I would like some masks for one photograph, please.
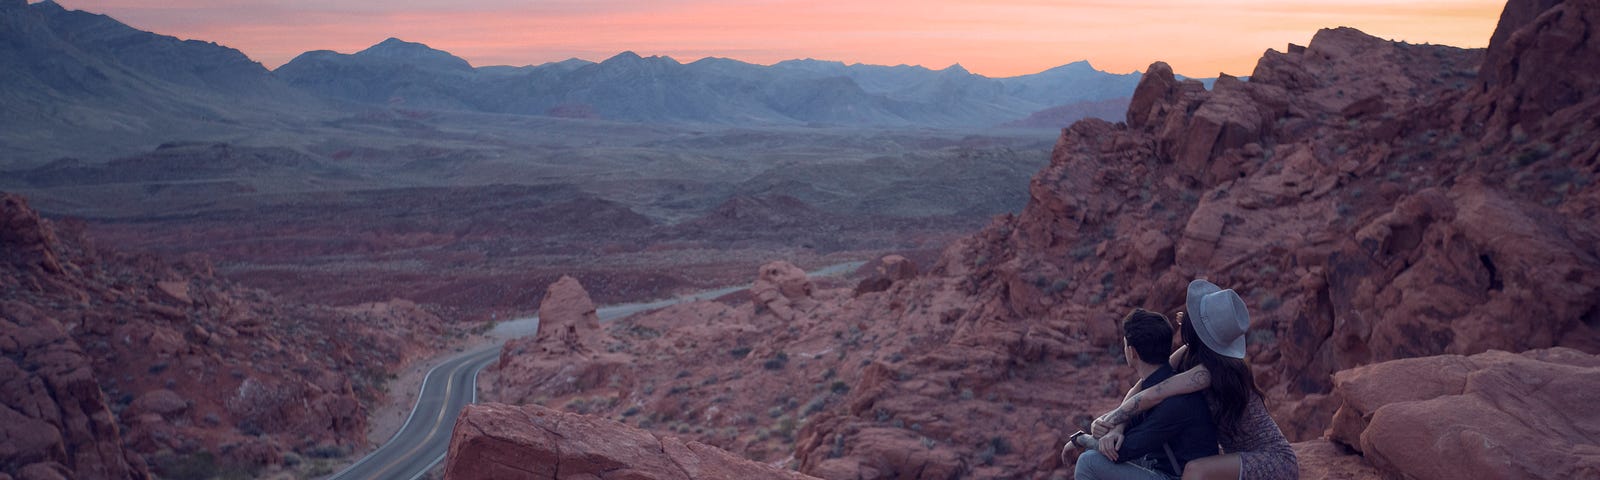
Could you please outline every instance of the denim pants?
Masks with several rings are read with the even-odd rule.
[[[1115,463],[1096,450],[1088,450],[1079,456],[1075,469],[1074,475],[1077,480],[1170,480],[1174,478],[1134,461]]]

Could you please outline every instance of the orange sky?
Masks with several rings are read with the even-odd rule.
[[[212,41],[236,48],[272,69],[306,50],[327,49],[350,54],[392,36],[450,51],[477,66],[538,64],[573,57],[599,61],[626,49],[645,55],[668,55],[685,62],[712,55],[765,64],[792,58],[813,58],[877,64],[918,64],[938,69],[957,62],[975,73],[998,77],[1032,73],[1084,58],[1100,69],[1120,73],[1145,69],[1153,60],[1166,60],[1180,74],[1208,77],[1220,72],[1247,76],[1264,50],[1307,41],[1319,27],[1351,26],[1383,38],[1469,47],[1484,47],[1505,2],[1469,0],[1379,1],[1375,0],[1179,1],[919,0],[477,0],[58,0],[64,7],[108,14],[135,27],[184,38]]]

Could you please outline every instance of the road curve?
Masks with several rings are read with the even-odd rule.
[[[401,429],[384,445],[349,467],[331,476],[328,480],[392,479],[403,480],[414,480],[423,476],[436,464],[445,458],[456,418],[465,405],[476,403],[476,383],[478,372],[498,358],[501,345],[497,343],[462,353],[443,362],[429,371],[425,377],[415,406]]]

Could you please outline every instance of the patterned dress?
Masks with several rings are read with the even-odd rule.
[[[1234,428],[1219,428],[1219,441],[1225,452],[1239,454],[1241,461],[1241,480],[1297,480],[1299,475],[1297,457],[1278,426],[1270,416],[1261,398],[1252,394],[1247,408]]]

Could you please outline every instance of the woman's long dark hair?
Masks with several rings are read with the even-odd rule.
[[[1199,338],[1192,324],[1193,319],[1189,319],[1181,324],[1181,336],[1188,349],[1179,366],[1179,371],[1186,371],[1198,366],[1205,366],[1210,375],[1210,386],[1204,391],[1213,408],[1212,415],[1218,428],[1231,431],[1235,428],[1247,407],[1252,393],[1263,398],[1264,394],[1255,383],[1252,373],[1247,363],[1242,360],[1221,355],[1209,348]]]

